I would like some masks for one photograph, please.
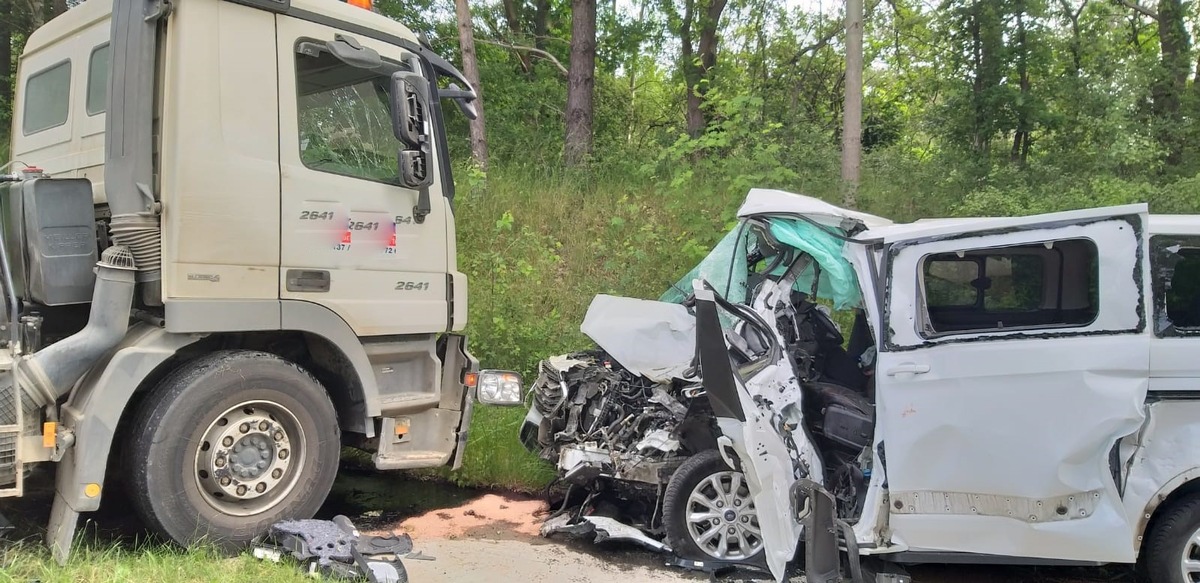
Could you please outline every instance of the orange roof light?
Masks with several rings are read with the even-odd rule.
[[[368,10],[373,10],[373,0],[346,0],[348,4],[361,8]]]

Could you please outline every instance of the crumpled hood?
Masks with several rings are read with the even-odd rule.
[[[593,299],[580,330],[624,367],[630,371],[661,383],[668,383],[675,378],[681,378],[695,356],[695,317],[679,304],[606,295],[600,294]]]

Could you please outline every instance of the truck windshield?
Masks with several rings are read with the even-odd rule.
[[[297,54],[297,76],[300,152],[301,161],[311,169],[393,184],[397,183],[397,143],[393,133],[390,116],[389,77],[344,63],[330,53],[322,52],[317,56]]]

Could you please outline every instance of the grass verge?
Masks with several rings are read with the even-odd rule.
[[[247,555],[229,558],[209,549],[182,550],[167,546],[150,544],[132,546],[81,544],[66,566],[57,566],[44,546],[33,542],[24,542],[0,548],[0,583],[25,583],[36,581],[40,583],[173,582],[253,581],[257,583],[297,583],[313,580],[293,566],[260,561]]]

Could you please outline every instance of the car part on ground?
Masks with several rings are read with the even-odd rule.
[[[273,524],[265,534],[254,541],[252,552],[256,558],[280,562],[284,556],[289,556],[300,563],[304,571],[310,575],[340,580],[363,580],[373,583],[408,583],[408,574],[401,559],[433,560],[418,553],[414,553],[412,541],[408,534],[363,537],[346,516],[339,515],[330,520],[317,520],[311,519],[284,521]]]

